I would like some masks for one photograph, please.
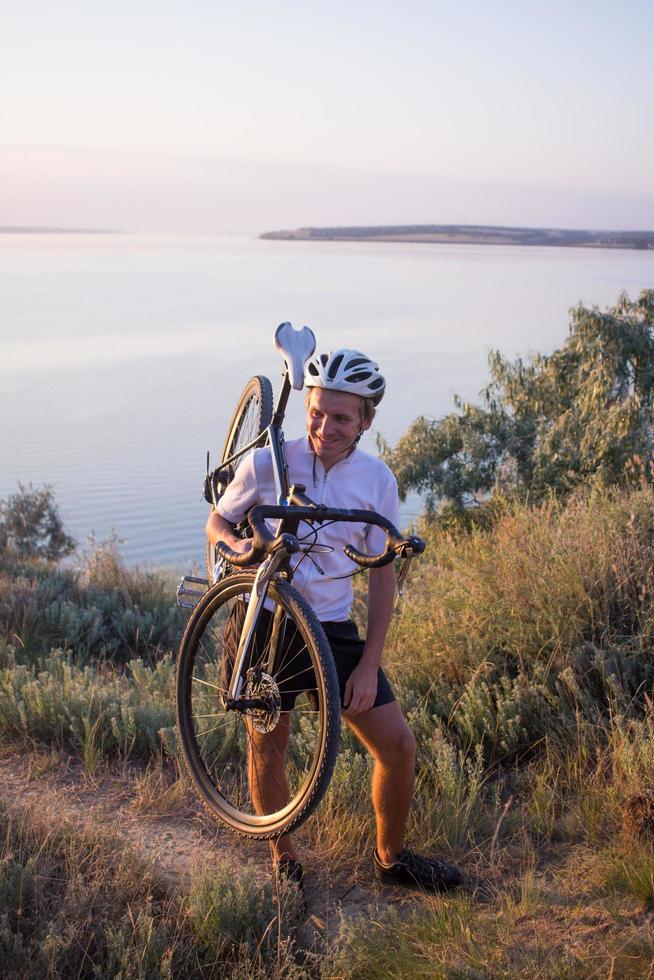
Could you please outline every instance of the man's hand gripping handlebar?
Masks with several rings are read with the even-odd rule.
[[[218,541],[215,546],[216,552],[232,565],[239,567],[247,567],[260,563],[268,554],[285,552],[288,557],[301,549],[296,535],[285,532],[277,536],[270,531],[265,522],[269,519],[288,521],[298,520],[310,523],[322,523],[328,521],[340,521],[378,526],[386,530],[386,545],[384,551],[377,555],[364,554],[349,544],[342,549],[352,561],[363,568],[377,568],[389,564],[397,557],[409,559],[425,550],[425,542],[417,537],[403,537],[391,523],[374,511],[324,508],[313,506],[276,506],[260,505],[252,508],[248,515],[248,521],[253,533],[252,548],[244,553],[235,551],[224,542]]]

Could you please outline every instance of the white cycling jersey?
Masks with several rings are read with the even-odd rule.
[[[335,508],[374,510],[399,528],[399,501],[396,480],[389,468],[380,460],[357,448],[346,458],[334,464],[326,474],[320,459],[315,457],[307,436],[285,444],[290,484],[304,484],[308,496],[316,503]],[[384,530],[367,524],[337,522],[328,526],[300,524],[298,536],[312,542],[316,531],[318,544],[334,548],[330,552],[296,556],[293,560],[295,568],[293,584],[307,599],[320,621],[344,621],[349,618],[352,602],[352,583],[350,578],[338,578],[358,568],[343,552],[343,545],[350,543],[360,551],[375,554],[384,551],[386,536]],[[241,463],[234,478],[218,502],[217,510],[229,523],[240,523],[253,505],[277,503],[270,450],[263,448],[254,451]]]

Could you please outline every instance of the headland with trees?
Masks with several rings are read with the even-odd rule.
[[[424,243],[568,247],[635,249],[654,249],[654,231],[623,231],[535,228],[476,225],[427,224],[423,225],[412,225],[317,227],[304,227],[293,230],[268,231],[260,235],[261,239],[313,241]]]

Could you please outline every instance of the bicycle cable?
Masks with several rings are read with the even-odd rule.
[[[308,557],[321,576],[322,576],[328,581],[334,581],[352,578],[367,570],[363,567],[357,568],[352,572],[343,575],[335,576],[328,576],[324,570],[312,555],[310,550],[314,545],[318,544],[318,528],[311,526],[309,532],[302,537],[298,537],[298,541],[305,541],[312,534],[314,539],[309,546],[308,550],[304,551],[301,557],[294,568],[294,573],[303,560]],[[321,529],[339,522],[335,519],[321,523]],[[332,546],[326,545],[321,546],[329,549],[329,553],[333,553],[336,549]]]

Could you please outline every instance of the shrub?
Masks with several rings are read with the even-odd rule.
[[[281,882],[278,896],[279,904],[275,904],[275,897],[270,880],[260,882],[253,865],[244,865],[236,876],[232,866],[226,863],[194,875],[186,902],[189,926],[205,947],[214,949],[220,959],[239,951],[247,950],[249,954],[272,954],[281,938],[289,935],[301,915],[301,898],[297,887],[289,882]]]
[[[614,306],[605,311],[580,305],[571,311],[570,333],[562,347],[549,356],[537,355],[526,362],[519,359],[512,364],[496,351],[489,356],[491,378],[478,407],[455,398],[457,411],[440,420],[417,419],[392,450],[382,442],[385,459],[396,473],[401,494],[414,490],[425,492],[430,510],[438,499],[456,515],[476,506],[486,495],[514,491],[523,499],[540,500],[552,493],[563,494],[596,480],[603,485],[630,485],[639,472],[652,479],[651,433],[654,417],[654,290],[644,290],[635,302],[623,293]]]
[[[67,533],[55,502],[52,488],[47,485],[39,489],[19,483],[19,491],[4,500],[0,500],[0,552],[13,552],[20,558],[36,557],[51,561],[56,561],[73,552],[76,542]]]
[[[174,661],[169,655],[153,667],[148,667],[141,661],[129,661],[127,672],[120,672],[108,665],[80,667],[64,651],[55,651],[49,656],[41,659],[34,665],[10,665],[0,671],[0,731],[12,739],[69,745],[76,748],[84,758],[92,763],[100,758],[135,756],[146,759],[160,754],[162,750],[171,751],[176,742],[165,734],[174,724]]]
[[[32,661],[58,647],[70,649],[80,661],[104,659],[118,665],[138,656],[152,663],[165,652],[177,648],[186,616],[176,605],[172,588],[164,575],[129,569],[121,562],[113,541],[98,546],[91,554],[86,565],[80,570],[56,568],[45,562],[0,560],[0,636],[16,646],[18,659]]]

